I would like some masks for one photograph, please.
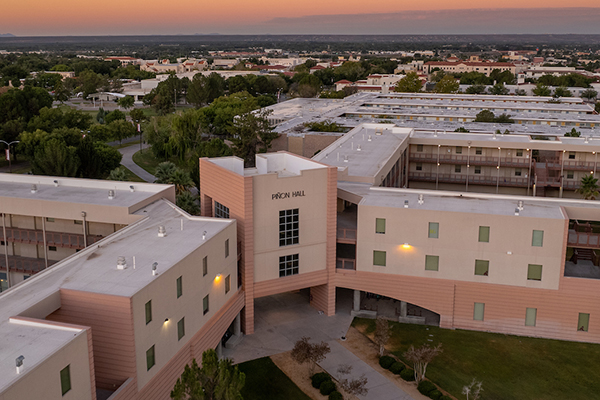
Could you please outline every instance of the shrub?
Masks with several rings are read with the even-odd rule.
[[[437,389],[436,385],[429,381],[424,380],[419,383],[417,389],[418,387],[419,392],[424,395],[428,395],[431,392]]]
[[[313,388],[319,389],[322,383],[326,381],[331,381],[332,379],[330,375],[328,373],[324,372],[314,374],[311,378]]]
[[[389,356],[383,356],[379,358],[379,363],[382,368],[389,369],[396,361],[393,357]]]
[[[452,398],[446,395],[442,395],[439,399],[440,400],[452,400]]]
[[[400,362],[394,362],[390,368],[389,367],[390,372],[395,373],[393,374],[399,375],[405,368],[404,364]]]
[[[440,400],[443,396],[443,395],[438,389],[434,390],[427,395],[429,397],[433,400]]]
[[[334,382],[330,380],[329,380],[322,382],[319,389],[321,394],[326,396],[336,390],[336,386]]]
[[[400,376],[403,380],[408,381],[414,381],[415,379],[413,370],[409,368],[405,368],[405,369],[401,371]]]
[[[336,391],[331,392],[329,395],[328,400],[344,400],[342,394],[336,390]]]

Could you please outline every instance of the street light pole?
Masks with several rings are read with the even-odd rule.
[[[8,158],[7,156],[9,163],[9,172],[12,173],[12,169],[10,153],[10,146],[13,144],[19,143],[19,141],[14,141],[10,142],[10,143],[3,140],[0,140],[0,142],[1,142],[7,145],[8,154],[7,152]]]

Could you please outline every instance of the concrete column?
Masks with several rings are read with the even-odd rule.
[[[223,356],[222,342],[220,340],[216,348],[216,351],[218,359],[221,359]]]
[[[234,321],[234,335],[239,336],[241,335],[241,313],[238,313]]]
[[[407,303],[403,301],[401,301],[400,314],[401,317],[406,317],[407,315]]]
[[[353,307],[353,311],[357,312],[360,311],[360,297],[361,291],[359,290],[354,290],[354,296]]]

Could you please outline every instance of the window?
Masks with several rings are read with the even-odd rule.
[[[0,292],[1,292],[8,289],[7,273],[5,272],[0,272]]]
[[[438,238],[439,234],[439,223],[433,222],[429,222],[429,225],[428,238]]]
[[[208,272],[208,266],[207,257],[206,255],[203,259],[203,265],[202,263],[203,271],[203,276],[206,276]]]
[[[438,271],[439,267],[439,256],[431,255],[426,255],[425,266],[425,270]]]
[[[521,168],[515,168],[515,176],[521,176],[522,173]]]
[[[386,266],[386,252],[384,251],[380,251],[374,250],[373,253],[373,264],[376,266]]]
[[[279,212],[279,245],[282,246],[297,244],[299,243],[299,209],[292,209],[288,210],[284,210]]]
[[[568,158],[571,159],[575,159],[576,157],[575,158],[576,153],[574,152],[569,152]]]
[[[478,241],[488,243],[489,241],[490,227],[488,226],[479,226],[479,234]]]
[[[489,272],[489,260],[475,260],[475,275],[488,276]]]
[[[516,156],[518,157],[522,157],[523,155],[523,149],[517,149],[516,152]]]
[[[456,146],[456,151],[455,149],[456,154],[462,154],[462,147],[460,146]]]
[[[482,155],[482,148],[480,147],[476,147],[475,152],[476,155]]]
[[[60,371],[61,391],[63,396],[68,392],[71,390],[70,368],[70,365],[68,365]]]
[[[590,314],[588,313],[579,313],[577,329],[579,330],[577,331],[583,331],[587,332],[589,327],[589,320]]]
[[[177,331],[178,341],[181,340],[182,336],[183,338],[185,334],[185,324],[184,317],[180,320],[178,321],[177,326]]]
[[[473,319],[475,320],[482,321],[484,320],[484,316],[485,304],[483,303],[474,303],[474,310]]]
[[[422,163],[416,163],[416,170],[418,171],[422,171]]]
[[[55,222],[55,218],[53,218],[47,217],[46,220],[46,222]]]
[[[381,234],[385,234],[386,222],[386,220],[381,218],[376,218],[376,233]]]
[[[179,298],[181,297],[183,293],[182,280],[182,276],[180,276],[176,281],[177,294],[177,298]]]
[[[216,218],[220,218],[229,219],[230,214],[229,212],[229,208],[216,201],[214,203],[214,215]]]
[[[292,254],[294,255],[280,256],[279,259],[279,276],[282,277],[299,274],[299,254]]]
[[[225,244],[225,257],[226,259],[229,255],[229,239],[226,239]]]
[[[531,326],[535,327],[536,323],[537,308],[528,308],[526,309],[525,326]]]
[[[481,174],[481,166],[475,166],[474,169],[474,173],[477,174]]]
[[[146,325],[150,323],[152,320],[152,309],[151,300],[149,300],[145,305],[145,315]]]
[[[423,152],[423,145],[421,144],[419,144],[415,147],[417,147],[417,150],[415,151],[419,152]]]
[[[57,247],[55,246],[49,246],[48,249],[50,251],[57,251]]]
[[[574,171],[567,171],[566,175],[567,179],[574,179]]]
[[[454,169],[455,173],[461,173],[461,165],[455,165]]]
[[[155,364],[155,347],[154,345],[148,349],[146,353],[147,369],[148,370],[150,370]]]
[[[542,247],[543,245],[543,237],[544,231],[540,230],[533,230],[532,237],[532,246],[538,247]]]
[[[203,315],[205,315],[209,310],[209,295],[206,295],[203,299]]]
[[[230,291],[231,287],[231,279],[229,274],[225,279],[225,292],[226,294]]]
[[[536,280],[541,281],[542,273],[542,265],[530,264],[528,266],[528,270],[527,279],[530,280]]]
[[[81,220],[74,220],[74,224],[79,225],[83,225],[83,221]]]

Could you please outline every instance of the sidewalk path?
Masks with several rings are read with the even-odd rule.
[[[413,400],[412,397],[394,384],[335,340],[327,342],[332,350],[327,356],[319,365],[337,380],[359,378],[363,373],[368,380],[366,386],[369,390],[365,396],[357,396],[361,399],[370,400]],[[342,365],[348,365],[353,366],[350,374],[344,376],[338,373],[338,368]]]
[[[153,183],[156,179],[154,175],[152,175],[136,164],[132,159],[133,154],[139,151],[139,145],[135,144],[130,146],[129,146],[118,149],[123,157],[121,163],[124,166],[134,173],[136,175],[147,182]],[[147,143],[141,147],[144,149],[148,149],[150,147]]]

